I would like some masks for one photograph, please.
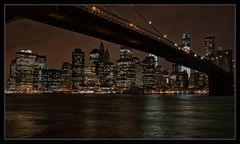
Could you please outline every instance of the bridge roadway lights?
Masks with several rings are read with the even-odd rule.
[[[161,42],[155,41],[154,42],[152,38],[134,31],[119,24],[110,21],[96,15],[88,11],[71,6],[65,7],[67,6],[58,6],[58,12],[64,15],[69,16],[69,20],[67,21],[50,17],[47,15],[50,11],[55,13],[55,7],[51,6],[42,6],[38,7],[29,7],[29,10],[26,11],[26,6],[20,8],[25,11],[27,15],[20,13],[20,16],[29,19],[43,23],[55,26],[62,28],[91,36],[109,41],[115,43],[128,46],[128,47],[132,47],[138,50],[146,52],[152,51],[149,49],[145,50],[144,46],[148,47],[152,47],[152,46],[157,44],[159,47],[161,52],[155,52],[155,54],[166,59],[171,59],[173,56],[171,52],[168,48],[174,46],[169,46],[168,44]],[[233,89],[233,81],[232,76],[226,76],[226,74],[218,74],[218,70],[214,70],[211,72],[205,72],[209,74],[209,80],[210,82],[209,87],[210,95],[232,95],[234,90]],[[196,61],[191,63],[192,68],[198,70],[205,69],[200,67],[206,67],[202,64],[198,65],[194,65],[195,62],[198,63],[198,58]],[[15,11],[10,10],[6,9],[8,14],[9,12],[10,16],[6,15],[8,19],[12,18],[11,13],[13,13],[13,17],[19,15],[17,14],[14,15]],[[177,53],[176,57],[183,56],[177,49],[172,51]],[[147,41],[139,47],[138,41]],[[166,34],[163,36],[163,40],[169,41]],[[175,63],[180,64],[183,62],[176,60],[171,61]],[[128,36],[134,40],[134,42],[129,42]],[[188,50],[184,51],[181,52],[190,53]],[[227,55],[231,53],[226,52]],[[109,33],[110,32],[113,34],[109,35]],[[109,28],[109,27],[111,27],[111,32]]]

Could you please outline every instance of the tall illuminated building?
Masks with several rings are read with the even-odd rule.
[[[43,91],[41,90],[47,90],[47,69],[46,56],[36,55],[38,54],[33,54],[31,50],[22,50],[16,53],[16,57],[15,59],[11,61],[10,68],[9,88],[11,90],[24,92],[28,91],[37,90]]]
[[[181,40],[181,47],[185,50],[190,51],[191,44],[190,41],[190,37],[188,33],[184,34],[183,33]]]
[[[180,88],[180,84],[179,75],[181,71],[182,68],[183,67],[177,64],[172,64],[172,71],[171,78],[173,82],[172,87],[176,88]]]
[[[42,56],[38,55],[37,54],[34,68],[34,88],[35,90],[39,90],[44,91],[42,90],[47,90],[47,67],[46,56]]]
[[[181,44],[182,49],[188,52],[190,51],[190,48],[191,46],[189,34],[187,33],[188,34],[184,34],[182,35]],[[188,75],[188,79],[190,76],[190,68],[182,66],[181,69],[181,71],[186,71]]]
[[[127,88],[134,87],[135,83],[135,64],[136,60],[133,58],[132,57],[132,52],[130,48],[122,47],[120,49],[120,58],[121,59],[117,60],[116,67],[116,86],[118,87]]]
[[[12,61],[10,68],[11,69],[10,74],[10,79],[12,86],[9,87],[11,88],[18,91],[29,91],[34,89],[34,69],[37,55],[32,53],[32,51],[30,50],[21,50],[21,51],[16,53],[16,59]]]
[[[144,86],[144,69],[145,71],[144,66],[142,62],[136,62],[135,65],[135,87],[139,88],[143,88]]]
[[[96,68],[94,64],[93,63],[89,63],[89,64],[88,66],[84,68],[84,77],[85,75],[84,80],[85,86],[90,87],[95,87],[99,85],[99,80],[96,74],[96,70],[95,70]]]
[[[64,80],[62,76],[62,71],[57,69],[48,69],[48,90],[51,91],[58,91],[62,89],[63,87],[63,82]]]
[[[155,69],[158,65],[158,57],[157,56],[153,54],[149,54],[150,57],[154,57],[155,61]]]
[[[189,84],[188,78],[188,74],[187,71],[183,71],[179,73],[179,83],[180,81],[179,85],[180,83],[179,87],[183,89],[187,89]]]
[[[200,72],[199,71],[198,81],[197,79],[198,84],[198,88],[204,89],[208,88],[209,84],[208,82],[208,78],[207,74]]]
[[[18,89],[16,89],[17,87],[16,80],[17,76],[16,61],[16,59],[15,59],[11,61],[10,67],[10,71],[9,84],[8,82],[9,87],[8,85],[9,90],[14,91]]]
[[[89,63],[97,64],[99,61],[99,50],[97,49],[93,49],[89,54]]]
[[[199,76],[199,72],[195,70],[194,69],[191,73],[191,75],[189,79],[189,88],[198,88],[198,82]]]
[[[110,59],[110,55],[107,47],[104,47],[103,42],[101,42],[98,50],[98,54],[96,49],[94,53],[91,53],[92,60],[94,56],[94,58],[96,67],[96,73],[99,79],[100,85],[101,86],[108,86],[109,82],[108,83],[109,77],[110,76],[106,76],[110,73],[108,73],[110,70],[112,66],[110,66],[111,64]]]
[[[143,59],[143,63],[145,67],[145,71],[144,73],[145,81],[144,83],[146,88],[152,88],[155,84],[155,70],[154,72],[155,68],[155,58],[152,56],[146,56],[144,60]]]
[[[155,69],[155,77],[154,75],[155,79],[155,85],[157,88],[161,88],[162,84],[162,72],[163,70],[161,65],[158,65]]]
[[[181,66],[177,64],[172,64],[172,71],[173,73],[177,73],[181,71]]]
[[[207,37],[205,37],[204,47],[205,49],[204,48],[205,52],[205,57],[209,59],[210,58],[212,57],[215,50],[215,37],[211,36]]]
[[[114,64],[112,63],[109,63],[105,64],[103,71],[103,76],[101,84],[102,82],[102,86],[111,87],[113,86],[115,82],[114,77]]]
[[[171,74],[169,70],[164,70],[162,71],[161,80],[161,88],[168,89],[171,87],[171,81],[170,80]]]
[[[72,89],[78,89],[82,86],[84,86],[84,56],[85,56],[83,51],[81,49],[77,48],[76,47],[72,53]]]
[[[71,63],[67,62],[65,62],[62,64],[61,71],[62,69],[63,84],[63,88],[66,90],[71,90],[72,86],[72,72],[71,67],[72,67]]]
[[[120,59],[131,59],[132,57],[132,50],[130,48],[124,47],[120,47]]]

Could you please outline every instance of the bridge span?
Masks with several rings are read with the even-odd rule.
[[[152,53],[160,57],[164,58],[168,61],[194,69],[207,74],[209,78],[209,95],[234,95],[233,84],[233,75],[232,68],[226,70],[222,68],[210,61],[205,59],[200,56],[193,53],[182,50],[179,46],[162,35],[155,34],[148,30],[132,23],[131,22],[120,17],[103,10],[99,9],[95,7],[83,6],[48,6],[44,5],[38,6],[14,6],[10,5],[5,7],[6,16],[5,23],[8,23],[19,18],[25,18],[54,26],[72,31],[77,32],[98,38],[118,44],[133,48],[147,53]]]

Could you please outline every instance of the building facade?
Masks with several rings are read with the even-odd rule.
[[[72,89],[76,90],[80,88],[82,86],[84,86],[84,60],[85,56],[83,51],[81,49],[77,48],[72,52]]]
[[[62,64],[61,71],[62,69],[63,84],[63,89],[67,90],[71,90],[72,88],[72,67],[71,63],[67,62],[65,62]]]
[[[116,67],[116,86],[120,88],[129,88],[134,87],[135,83],[135,67],[136,59],[132,57],[132,52],[130,48],[125,47],[121,47],[120,50],[120,58],[121,59],[117,60]]]
[[[153,88],[155,85],[155,58],[152,56],[146,56],[144,60],[143,59],[143,63],[145,68],[144,74],[144,78],[145,82],[144,81],[145,87],[146,88]]]
[[[34,88],[35,90],[39,90],[42,91],[47,90],[47,69],[48,69],[46,60],[46,56],[42,56],[38,55],[36,56],[36,60],[34,68]]]
[[[15,82],[16,86],[16,90],[21,91],[30,91],[34,89],[34,69],[37,55],[33,54],[31,50],[21,50],[21,51],[16,53],[16,61],[15,59],[16,64],[13,64],[11,71],[12,70],[16,72]],[[13,69],[16,68],[15,70]]]
[[[62,90],[63,86],[63,82],[64,80],[62,76],[62,71],[57,69],[48,69],[48,90],[51,91],[58,91]]]
[[[182,49],[183,49],[188,52],[190,51],[191,43],[189,34],[187,33],[188,34],[184,34],[182,35],[181,44]],[[181,71],[186,71],[188,75],[188,79],[190,76],[190,70],[191,72],[190,68],[183,66],[181,67]]]
[[[215,50],[215,37],[211,36],[207,37],[205,37],[204,47],[205,49],[204,48],[205,53],[205,57],[208,59],[212,58],[213,54]]]

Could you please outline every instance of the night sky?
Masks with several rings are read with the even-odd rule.
[[[221,46],[223,50],[226,49],[233,49],[234,53],[233,56],[235,60],[235,33],[234,29],[235,25],[235,9],[234,5],[220,6],[152,6],[148,5],[142,6],[133,6],[146,18],[161,32],[166,35],[171,40],[177,43],[180,43],[181,35],[184,33],[189,33],[191,40],[191,50],[200,55],[204,55],[204,37],[209,36],[215,36],[216,42],[216,47]],[[89,53],[93,48],[97,48],[102,40],[104,45],[109,48],[111,61],[115,63],[117,59],[119,59],[119,45],[106,41],[63,29],[29,20],[23,19],[18,21],[12,22],[5,25],[5,40],[6,44],[5,51],[6,60],[5,73],[7,79],[9,76],[9,68],[10,62],[16,57],[16,52],[25,49],[31,49],[35,53],[47,56],[47,63],[49,68],[53,68],[60,69],[63,62],[66,61],[71,62],[71,54],[74,48],[81,48],[85,53],[85,65],[88,63]],[[132,21],[137,24],[152,30],[133,10],[130,6],[124,5],[126,6],[114,6],[114,10],[109,6],[100,6],[103,8],[113,13],[120,13],[122,17]],[[138,57],[142,60],[147,54],[133,49],[133,55]],[[160,58],[160,64],[164,66],[164,68],[170,68],[169,63]]]

